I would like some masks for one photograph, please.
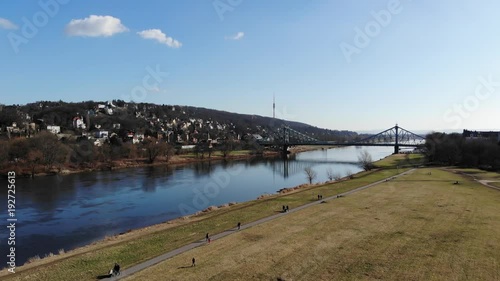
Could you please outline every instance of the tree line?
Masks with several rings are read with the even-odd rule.
[[[462,134],[456,133],[447,134],[434,132],[426,136],[425,148],[424,150],[427,160],[431,163],[449,165],[457,165],[467,167],[475,167],[490,170],[500,170],[500,144],[498,139],[486,138],[467,139]]]
[[[118,135],[114,135],[100,145],[95,145],[93,140],[85,138],[74,140],[63,139],[59,140],[57,136],[47,131],[42,131],[29,138],[21,137],[0,140],[0,171],[16,171],[17,174],[34,176],[38,173],[59,173],[64,169],[75,170],[113,168],[120,161],[132,161],[146,163],[152,163],[160,161],[168,163],[173,155],[186,154],[191,153],[197,159],[210,159],[215,152],[225,160],[234,150],[250,150],[253,155],[263,154],[263,148],[259,144],[252,140],[241,142],[230,139],[218,144],[213,144],[206,142],[198,143],[192,150],[185,150],[178,146],[174,146],[161,139],[149,137],[137,144],[130,142],[124,142]]]

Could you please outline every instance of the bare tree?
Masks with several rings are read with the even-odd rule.
[[[204,159],[205,154],[206,150],[205,152],[205,147],[201,144],[197,144],[194,148],[195,157],[197,158]]]
[[[100,146],[96,146],[95,148],[97,152],[97,157],[98,161],[108,163],[112,162],[111,161],[111,148],[109,144],[105,142]]]
[[[49,132],[41,132],[34,137],[30,139],[30,141],[33,147],[38,150],[42,153],[42,158],[41,162],[45,167],[46,170],[50,170],[53,165],[63,161],[63,157],[60,155],[65,153],[64,152],[63,146],[58,139],[57,136]]]
[[[8,163],[9,150],[8,152],[9,145],[7,141],[0,141],[0,147],[3,149],[0,149],[0,167],[2,167]]]
[[[17,162],[17,161],[22,159],[26,159],[27,155],[30,151],[30,147],[27,139],[23,138],[14,138],[9,141],[8,155],[9,159],[14,161]]]
[[[150,163],[153,163],[158,156],[162,154],[165,149],[165,143],[159,142],[155,140],[147,140],[144,144],[147,153],[148,159]]]
[[[327,176],[330,181],[336,180],[337,181],[341,179],[342,178],[340,174],[341,173],[335,172],[330,168],[327,171]]]
[[[330,168],[328,168],[327,171],[327,177],[331,182],[335,177],[335,175],[332,169]]]
[[[220,146],[220,150],[222,154],[223,158],[227,158],[228,155],[233,151],[234,147],[234,141],[231,139],[226,139],[223,144]]]
[[[372,162],[372,158],[369,152],[365,150],[363,150],[358,156],[358,161],[362,168],[366,171],[367,171],[371,170],[374,166]]]
[[[68,151],[68,161],[72,164],[83,166],[88,165],[92,167],[95,163],[96,158],[98,154],[97,150],[94,145],[90,140],[82,140],[70,146],[70,148]]]
[[[210,146],[207,147],[208,158],[210,159],[213,152],[213,148]]]
[[[305,173],[308,180],[311,185],[312,183],[312,181],[316,178],[317,174],[311,167],[306,167],[304,170]]]
[[[27,164],[30,169],[32,179],[33,177],[34,179],[37,166],[41,164],[43,161],[43,157],[44,159],[42,152],[37,149],[33,149],[28,153],[27,158]]]
[[[175,151],[174,152],[174,147],[170,144],[167,143],[165,146],[164,154],[166,162],[170,162],[169,161],[172,155],[174,155]]]

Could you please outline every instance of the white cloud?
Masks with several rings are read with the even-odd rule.
[[[145,39],[150,39],[155,40],[162,44],[166,45],[172,48],[178,48],[182,46],[182,45],[183,44],[176,40],[171,37],[169,37],[159,29],[151,29],[147,30],[144,30],[136,33],[140,36]]]
[[[7,29],[18,29],[18,26],[13,23],[10,21],[6,19],[2,18],[0,18],[0,28]]]
[[[244,36],[244,32],[239,32],[234,35],[232,36],[226,36],[225,38],[228,40],[239,40],[243,38]]]
[[[72,19],[65,29],[66,34],[70,36],[97,37],[103,36],[104,37],[108,37],[118,33],[127,32],[129,29],[122,24],[120,19],[110,16],[106,16],[90,15],[89,17],[82,19]]]

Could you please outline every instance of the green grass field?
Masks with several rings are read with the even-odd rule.
[[[124,280],[276,280],[280,278],[287,280],[500,280],[500,193],[456,174],[435,169],[417,169],[411,174],[327,203],[314,206],[223,238],[175,257],[143,271]],[[192,256],[197,258],[197,267],[189,267]],[[461,181],[459,185],[451,184],[457,180]]]

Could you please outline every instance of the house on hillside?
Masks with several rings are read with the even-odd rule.
[[[132,139],[132,143],[135,144],[137,144],[143,141],[144,139],[144,134],[135,134]]]
[[[109,131],[101,130],[95,132],[95,137],[99,139],[104,139],[109,137]]]
[[[73,118],[73,127],[76,129],[86,129],[86,125],[83,119],[83,117],[80,117],[78,116]]]
[[[48,131],[54,134],[58,134],[62,131],[61,130],[60,126],[48,125],[47,127],[47,131]]]
[[[463,137],[464,137],[466,141],[475,140],[486,140],[488,139],[496,141],[498,143],[500,143],[500,132],[498,131],[474,131],[464,130],[463,133]]]

